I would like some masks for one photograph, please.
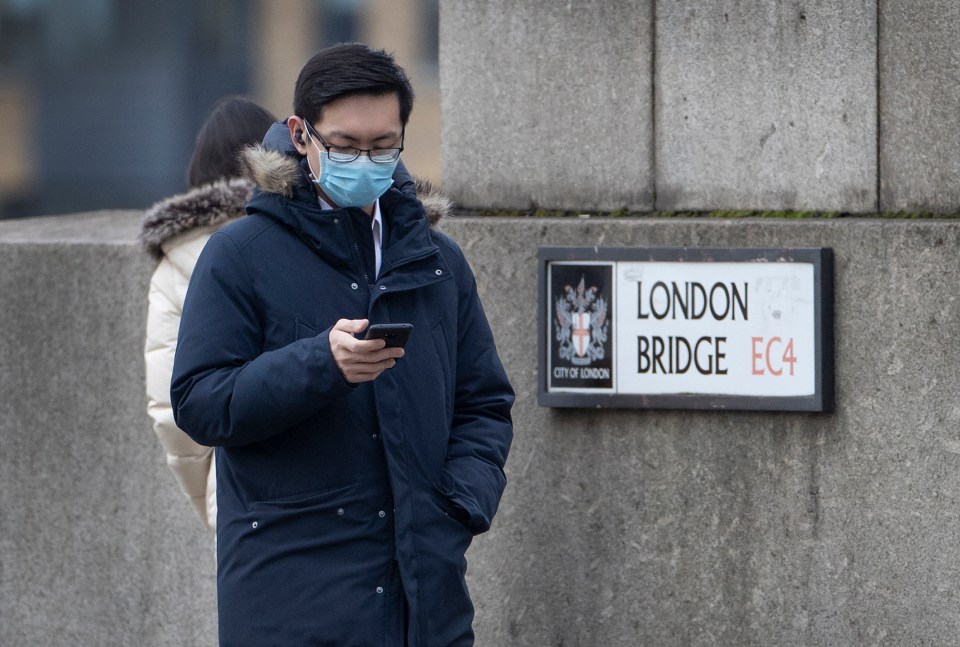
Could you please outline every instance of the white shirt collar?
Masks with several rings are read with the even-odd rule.
[[[382,242],[383,222],[378,199],[374,204],[374,212],[371,225],[373,233],[373,238],[375,254],[375,274],[379,277],[381,267],[382,253]]]

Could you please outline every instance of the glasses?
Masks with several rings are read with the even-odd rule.
[[[404,132],[401,133],[401,143],[399,147],[364,149],[354,147],[329,145],[307,120],[303,120],[309,135],[316,138],[326,150],[331,161],[343,163],[351,162],[357,159],[362,153],[366,153],[368,157],[373,163],[386,164],[396,162],[404,148],[403,144]]]

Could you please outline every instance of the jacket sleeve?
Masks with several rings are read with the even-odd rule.
[[[459,293],[456,374],[452,428],[447,453],[443,487],[447,496],[464,511],[465,521],[475,535],[489,530],[506,484],[504,467],[513,437],[511,410],[514,400],[514,393],[498,355],[493,337],[477,292],[475,279],[466,261],[462,259],[462,267],[458,273]]]
[[[230,235],[220,230],[212,236],[199,257],[185,301],[171,385],[171,398],[176,423],[199,443],[212,446],[237,446],[261,441],[281,433],[300,423],[331,400],[351,390],[332,357],[329,345],[329,329],[316,336],[295,341],[286,346],[264,352],[262,323],[256,295],[244,260]]]
[[[181,298],[187,279],[165,258],[157,267],[151,279],[148,296],[148,309],[145,348],[146,393],[148,401],[147,410],[153,421],[153,428],[166,454],[167,463],[177,479],[181,489],[191,502],[200,518],[207,527],[213,529],[215,521],[208,516],[207,491],[213,453],[212,448],[199,445],[175,425],[170,401],[170,383],[182,303]]]

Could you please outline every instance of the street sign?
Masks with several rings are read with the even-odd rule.
[[[540,368],[538,402],[547,407],[595,407],[831,411],[833,402],[832,255],[829,249],[653,248],[578,248],[544,247],[539,249]]]

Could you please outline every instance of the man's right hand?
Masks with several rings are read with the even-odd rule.
[[[370,322],[366,319],[353,320],[340,318],[330,331],[329,336],[330,348],[337,365],[347,382],[354,384],[373,380],[386,370],[393,367],[398,359],[404,355],[403,348],[385,348],[386,342],[382,339],[364,340],[358,339],[353,335],[363,332]]]

